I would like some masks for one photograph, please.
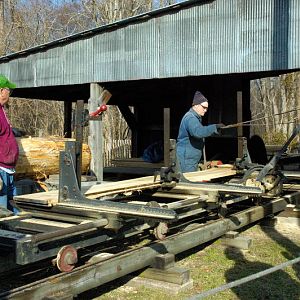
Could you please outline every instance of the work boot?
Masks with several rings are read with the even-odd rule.
[[[11,211],[6,208],[0,206],[0,218],[2,218],[12,216],[14,215],[12,211]]]

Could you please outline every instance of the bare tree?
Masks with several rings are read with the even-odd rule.
[[[31,99],[25,99],[11,98],[10,103],[8,109],[8,114],[12,125],[24,131],[29,135],[34,136],[63,136],[64,134],[63,130],[64,126],[63,127],[64,122],[62,113],[63,109],[63,103],[56,101],[37,100]]]
[[[283,143],[291,134],[294,128],[299,121],[300,111],[300,99],[299,95],[300,73],[296,72],[271,78],[258,79],[251,82],[251,96],[252,118],[255,122],[251,129],[252,134],[258,134],[262,136],[267,143]]]

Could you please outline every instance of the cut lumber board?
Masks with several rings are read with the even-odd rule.
[[[146,162],[141,158],[129,158],[125,159],[113,159],[112,162],[114,166],[119,167],[125,167],[144,168],[160,168],[165,165],[162,163],[164,162],[154,163]]]
[[[156,182],[154,182],[154,176],[147,176],[143,177],[134,179],[124,180],[116,182],[111,182],[104,185],[100,184],[95,185],[90,188],[85,192],[85,196],[89,198],[96,198],[111,195],[123,193],[124,194],[135,191],[139,191],[147,189],[152,189],[157,188],[161,186],[160,182],[158,177]]]
[[[23,195],[14,196],[14,199],[16,203],[20,202],[27,203],[31,203],[40,205],[45,206],[52,206],[58,203],[58,190],[54,190],[54,191],[45,192],[35,193]]]
[[[124,193],[148,189],[152,189],[160,187],[159,177],[155,183],[154,181],[154,176],[148,176],[144,177],[138,178],[109,183],[102,185],[100,184],[92,186],[87,192],[86,190],[85,196],[89,198],[96,198],[115,194]],[[227,168],[212,168],[207,170],[195,172],[184,173],[184,176],[189,180],[197,182],[204,181],[209,181],[213,179],[236,175],[236,171],[231,169],[233,167],[231,166]]]
[[[53,231],[53,229],[58,229],[71,227],[75,225],[63,222],[55,221],[51,220],[47,220],[31,218],[27,218],[20,221],[20,224],[26,224],[35,225],[36,227],[41,226],[45,226],[46,229],[48,226],[48,231],[51,226]]]
[[[209,169],[201,171],[195,172],[184,173],[184,175],[188,180],[195,181],[211,181],[209,180],[225,177],[232,176],[236,175],[236,170],[232,170],[233,166],[231,165],[227,165],[227,167],[221,165],[220,167],[216,167]]]

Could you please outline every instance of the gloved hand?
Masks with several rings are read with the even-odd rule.
[[[21,137],[26,135],[27,134],[23,131],[17,128],[12,128],[13,133],[15,137]]]
[[[223,127],[224,127],[226,126],[222,123],[218,124],[216,124],[216,127],[218,130],[222,128]]]

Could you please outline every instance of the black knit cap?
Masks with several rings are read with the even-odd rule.
[[[193,99],[192,105],[196,105],[200,104],[204,102],[208,102],[208,101],[204,95],[199,91],[196,91]]]

